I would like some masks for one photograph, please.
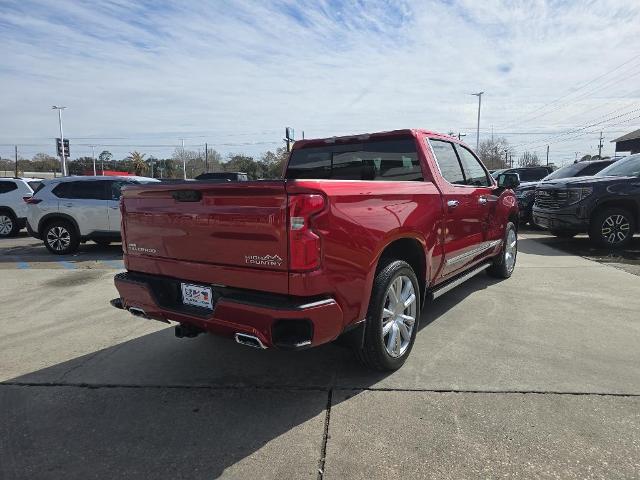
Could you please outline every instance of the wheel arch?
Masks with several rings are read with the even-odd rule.
[[[377,275],[380,266],[388,259],[402,260],[408,263],[413,269],[418,279],[422,299],[423,301],[427,286],[427,262],[424,242],[413,236],[403,236],[390,241],[381,249],[377,259],[375,271]]]
[[[613,198],[602,201],[598,204],[591,213],[590,218],[590,223],[596,214],[605,209],[610,208],[622,208],[631,212],[637,225],[640,225],[640,209],[635,201],[629,198],[627,199],[617,199]]]
[[[15,212],[11,207],[7,206],[0,206],[0,213],[7,213],[11,215],[15,219],[19,218],[18,217]]]
[[[67,214],[63,213],[56,212],[45,215],[41,218],[38,224],[38,233],[40,236],[44,236],[44,230],[47,225],[53,221],[58,220],[64,220],[70,222],[74,229],[76,234],[80,235],[80,230],[78,225],[75,219],[71,216]]]

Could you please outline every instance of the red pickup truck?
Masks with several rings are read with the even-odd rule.
[[[472,151],[455,138],[423,130],[401,130],[371,134],[296,141],[281,180],[229,183],[190,182],[133,186],[126,188],[121,199],[124,260],[127,271],[114,277],[120,297],[111,302],[139,317],[178,322],[175,335],[189,337],[205,331],[232,337],[239,343],[258,348],[302,349],[347,337],[353,341],[359,358],[367,365],[378,370],[396,370],[406,361],[414,342],[423,305],[481,271],[506,279],[512,274],[516,262],[518,209],[512,189],[518,184],[517,175],[503,174],[496,183]]]

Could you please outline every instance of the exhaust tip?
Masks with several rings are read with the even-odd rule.
[[[148,318],[146,313],[143,309],[136,307],[130,307],[128,310],[131,314],[137,317]]]
[[[110,304],[114,307],[120,309],[124,309],[124,304],[123,306],[122,298],[116,298],[111,300],[110,299]]]
[[[254,348],[265,349],[267,348],[261,341],[258,337],[242,333],[235,333],[235,341],[240,344]]]

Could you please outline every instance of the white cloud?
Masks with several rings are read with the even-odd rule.
[[[57,122],[50,104],[66,104],[65,129],[73,144],[92,142],[75,138],[100,137],[95,143],[132,145],[111,150],[121,156],[135,145],[176,144],[184,136],[188,145],[208,142],[222,151],[256,152],[277,146],[284,126],[290,125],[312,137],[407,127],[419,127],[466,132],[472,145],[476,113],[476,99],[468,94],[483,89],[483,136],[494,126],[496,132],[531,131],[557,131],[595,122],[609,111],[625,112],[640,104],[640,58],[564,99],[563,103],[535,110],[640,53],[637,29],[640,19],[638,1],[512,2],[462,0],[445,2],[220,2],[188,2],[172,6],[161,3],[133,4],[122,1],[100,2],[62,2],[14,1],[0,5],[0,38],[4,52],[0,61],[0,85],[5,93],[0,124],[0,143],[49,144],[57,134]],[[552,138],[552,151],[563,161],[576,151],[594,153],[596,133],[565,141]],[[542,153],[545,135],[509,136],[513,144],[529,142]],[[610,128],[607,137],[640,124],[637,120]],[[152,155],[170,154],[172,147],[145,148]],[[47,147],[23,147],[26,155]],[[81,155],[90,149],[77,145],[73,153]],[[0,147],[1,156],[9,156],[9,147]],[[608,123],[614,124],[634,116],[630,115]]]

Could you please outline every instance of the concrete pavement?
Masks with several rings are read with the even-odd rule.
[[[499,283],[482,274],[427,306],[411,358],[401,370],[390,375],[373,374],[359,367],[348,350],[331,345],[303,352],[256,351],[210,336],[179,340],[166,325],[135,318],[107,305],[116,294],[111,281],[116,269],[5,269],[0,272],[0,303],[2,307],[0,349],[0,478],[102,478],[106,477],[191,478],[387,478],[401,475],[411,478],[491,478],[502,476],[561,478],[635,478],[640,470],[640,348],[640,277],[549,248],[525,234],[521,239],[517,270],[511,279]]]

